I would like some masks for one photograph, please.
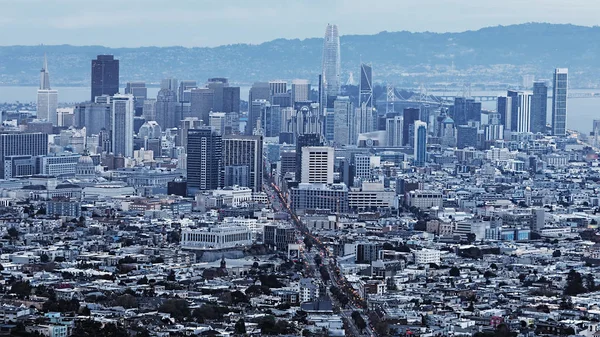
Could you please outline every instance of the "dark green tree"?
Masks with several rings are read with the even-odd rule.
[[[235,323],[234,330],[235,330],[235,334],[240,335],[242,335],[246,333],[245,322],[242,317]]]

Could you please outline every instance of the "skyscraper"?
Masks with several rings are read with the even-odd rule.
[[[359,105],[366,103],[367,106],[373,108],[373,97],[372,74],[372,67],[366,64],[361,63],[360,71],[361,75],[360,79],[359,98]]]
[[[94,101],[96,96],[106,95],[113,96],[119,92],[119,60],[114,59],[114,55],[98,55],[96,60],[92,60],[91,67],[91,101]]]
[[[217,112],[223,112],[224,94],[224,88],[228,87],[228,80],[225,78],[208,78],[207,88],[214,90],[213,91],[213,104],[212,111]]]
[[[165,130],[169,128],[177,127],[182,117],[178,115],[176,107],[177,105],[177,96],[175,91],[168,89],[162,89],[158,92],[155,107],[155,121]]]
[[[287,82],[282,80],[275,80],[269,82],[270,94],[271,96],[282,93],[287,93]]]
[[[568,68],[556,68],[554,73],[553,80],[552,118],[552,134],[556,136],[564,136],[566,132],[567,105],[568,85]]]
[[[328,24],[325,31],[323,51],[322,64],[322,99],[322,108],[326,108],[328,98],[337,96],[340,92],[341,81],[340,78],[341,72],[340,41],[339,34],[337,25],[330,25]]]
[[[518,131],[518,114],[520,101],[519,98],[519,92],[514,90],[507,90],[507,97],[510,98],[510,113],[506,115],[507,123],[504,128],[514,132]]]
[[[169,78],[161,80],[161,84],[160,89],[168,89],[177,92],[178,88],[178,82],[176,78]]]
[[[240,87],[225,87],[223,90],[223,112],[228,113],[240,113]]]
[[[248,186],[255,192],[262,192],[263,158],[262,152],[263,146],[263,137],[258,135],[252,136],[229,135],[223,137],[223,166],[227,172],[233,173],[246,171],[245,169],[239,170],[233,168],[246,167],[249,173]],[[228,177],[227,181],[234,181],[239,180],[232,177]]]
[[[531,112],[531,104],[532,96],[530,92],[518,92],[518,104],[517,125],[517,129],[512,131],[515,131],[523,133],[530,132]]]
[[[208,125],[209,119],[209,113],[212,111],[214,102],[214,90],[207,88],[196,88],[191,90],[191,95],[190,99],[191,107],[191,116],[199,118],[203,123],[204,125]]]
[[[249,102],[249,107],[248,118],[245,127],[245,135],[253,135],[258,126],[258,121],[264,122],[262,120],[263,112],[266,106],[270,104],[268,100],[264,99],[258,99]],[[261,128],[263,127],[261,124]]]
[[[133,157],[134,117],[134,99],[133,95],[123,95],[117,94],[111,99],[112,107],[111,122],[112,130],[111,134],[112,146],[112,152],[116,155],[121,155],[125,157]]]
[[[190,102],[191,90],[192,89],[197,88],[197,82],[193,80],[183,80],[179,82],[178,93],[178,98],[179,102]]]
[[[512,97],[499,96],[497,99],[497,111],[499,115],[499,124],[503,125],[505,129],[510,129],[511,122],[510,118],[512,109]]]
[[[310,84],[308,80],[302,79],[296,79],[292,81],[291,88],[291,101],[292,105],[298,102],[303,102],[309,100],[310,90]]]
[[[43,67],[40,72],[40,84],[37,93],[37,118],[45,120],[55,125],[57,124],[58,93],[58,91],[50,89],[50,82],[46,55],[44,55],[44,62]]]
[[[386,119],[386,134],[387,140],[386,145],[389,147],[398,147],[402,146],[403,116],[395,116],[394,117],[390,117]]]
[[[267,82],[255,82],[251,87],[249,91],[249,101],[248,99],[249,104],[256,100],[267,100],[267,102],[270,98],[270,84]]]
[[[405,108],[403,111],[403,122],[402,137],[402,141],[404,146],[414,144],[415,140],[415,134],[414,129],[415,121],[419,120],[420,110],[417,108]]]
[[[299,180],[303,183],[332,184],[334,179],[334,148],[325,146],[310,146],[302,148],[302,168],[302,176]]]
[[[299,182],[301,180],[302,172],[302,148],[309,146],[322,146],[323,144],[321,134],[302,134],[298,136],[296,144],[296,149],[295,153],[296,157],[296,165],[295,180]]]
[[[415,137],[414,138],[414,160],[415,166],[421,167],[425,165],[427,153],[426,149],[427,141],[427,124],[419,120],[414,122]]]
[[[189,194],[193,194],[197,191],[218,189],[221,185],[222,173],[222,138],[209,127],[201,127],[201,128],[188,130],[187,139],[187,181]]]
[[[540,132],[542,133],[545,131],[547,115],[547,95],[548,87],[544,81],[537,81],[533,83],[533,94],[531,104],[531,132],[536,133]]]
[[[147,90],[145,82],[127,82],[125,88],[125,94],[131,94],[134,96],[134,100],[136,116],[142,115],[143,109],[143,103],[147,96]]]
[[[348,96],[338,96],[334,103],[334,142],[336,146],[351,145],[355,145],[358,137],[357,130],[357,120],[355,114],[355,110]]]

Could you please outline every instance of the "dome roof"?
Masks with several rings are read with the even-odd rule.
[[[86,155],[82,155],[78,160],[78,165],[93,165],[93,161],[91,157]]]
[[[138,132],[139,137],[141,138],[156,139],[161,137],[162,130],[159,124],[155,121],[146,121],[140,128]]]

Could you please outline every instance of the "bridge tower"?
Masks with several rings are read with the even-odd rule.
[[[389,84],[387,85],[386,86],[386,116],[390,111],[390,105],[393,107],[394,102],[397,102],[397,98],[395,94],[395,87]]]

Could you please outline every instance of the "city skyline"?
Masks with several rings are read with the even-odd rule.
[[[181,1],[166,8],[157,1],[117,3],[120,9],[117,13],[110,4],[117,4],[114,0],[99,3],[62,0],[51,5],[39,0],[32,0],[16,2],[3,0],[4,17],[0,21],[0,29],[9,29],[19,33],[2,36],[0,45],[36,45],[41,44],[104,45],[113,47],[164,46],[214,46],[241,43],[255,44],[279,38],[300,39],[320,37],[322,27],[331,22],[336,22],[346,35],[359,34],[374,34],[382,31],[441,32],[456,32],[479,29],[483,27],[531,22],[567,23],[589,26],[597,25],[594,8],[600,9],[600,4],[590,0],[571,1],[567,7],[557,0],[524,2],[515,0],[481,4],[466,0],[452,1],[440,1],[428,0],[410,4],[389,0],[384,0],[377,6],[358,1],[339,1],[317,2],[313,0],[280,3],[269,0],[249,3],[239,0],[222,3],[215,1]],[[186,34],[191,31],[203,31],[220,24],[219,34]],[[357,20],[371,24],[354,25]],[[515,13],[513,5],[518,5],[520,10]],[[120,34],[125,29],[129,34]],[[439,10],[430,11],[433,6]],[[303,29],[295,29],[301,24]]]

